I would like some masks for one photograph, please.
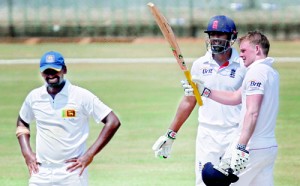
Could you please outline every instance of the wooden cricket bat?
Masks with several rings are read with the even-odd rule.
[[[153,3],[150,2],[146,5],[148,5],[155,19],[155,20],[159,27],[165,38],[168,42],[175,57],[182,71],[183,71],[188,82],[192,87],[193,88],[195,97],[199,106],[202,106],[203,104],[202,100],[200,95],[196,84],[191,80],[191,76],[190,72],[187,67],[182,54],[181,53],[178,43],[177,43],[175,35],[171,27],[168,23],[166,19],[158,9]]]

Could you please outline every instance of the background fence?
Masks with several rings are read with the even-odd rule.
[[[161,35],[146,4],[151,0],[0,0],[0,36],[5,37],[36,37],[40,36],[55,37],[139,37]],[[160,9],[165,15],[174,29],[178,37],[201,37],[210,17],[219,14],[224,14],[232,18],[236,22],[239,33],[243,33],[249,30],[258,29],[265,32],[272,37],[276,39],[300,39],[300,0],[210,0],[152,0]]]

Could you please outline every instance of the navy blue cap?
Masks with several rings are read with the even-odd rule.
[[[230,18],[224,15],[219,15],[212,17],[209,21],[207,26],[207,30],[203,31],[206,33],[215,32],[227,33],[232,34],[232,39],[237,39],[237,35],[238,33],[236,29],[236,26],[233,20]]]
[[[58,71],[60,71],[61,70],[63,66],[65,66],[64,58],[60,53],[53,51],[51,51],[46,53],[41,57],[40,64],[40,71],[42,72],[46,70],[47,69],[52,69]]]
[[[202,171],[202,178],[204,183],[208,186],[228,186],[232,183],[236,182],[239,178],[235,174],[231,173],[228,172],[228,175],[223,174],[223,173],[218,170],[214,168],[213,164],[210,162],[209,162],[205,164]]]

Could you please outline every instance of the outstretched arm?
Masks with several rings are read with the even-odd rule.
[[[237,105],[241,103],[242,101],[241,93],[241,89],[238,90],[233,92],[229,91],[223,91],[215,90],[211,90],[211,92],[209,96],[209,98],[213,100],[222,104],[229,105]]]
[[[29,124],[23,121],[19,116],[17,120],[17,126],[16,135],[18,139],[21,149],[22,153],[28,168],[30,175],[33,173],[37,173],[39,171],[38,168],[38,163],[36,158],[36,154],[32,151],[30,144],[30,133]]]
[[[100,152],[108,143],[114,135],[120,126],[120,122],[118,118],[114,113],[115,112],[111,112],[101,121],[105,124],[97,139],[86,152],[84,155],[78,158],[76,158],[70,159],[65,161],[68,162],[74,162],[74,163],[66,169],[71,172],[79,168],[81,168],[80,176],[82,174],[84,170],[93,160],[94,156]]]
[[[241,87],[239,90],[235,91],[227,91],[213,90],[208,88],[204,86],[204,81],[201,80],[201,77],[197,76],[193,76],[192,79],[197,85],[200,93],[201,93],[202,96],[207,97],[208,97],[213,100],[222,104],[229,105],[237,105],[241,103],[242,101],[241,90],[242,92]]]

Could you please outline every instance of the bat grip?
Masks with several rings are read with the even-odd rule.
[[[185,76],[188,82],[192,87],[193,88],[195,97],[199,106],[202,106],[203,104],[203,102],[198,89],[197,85],[193,82],[192,83],[190,71],[189,70],[185,70],[187,71],[184,71]]]

